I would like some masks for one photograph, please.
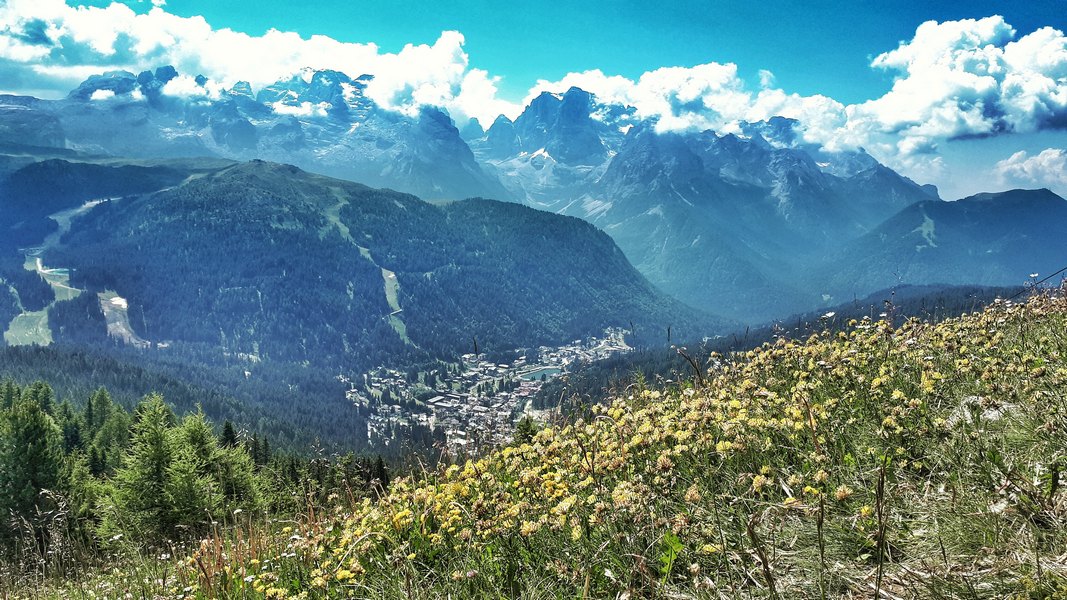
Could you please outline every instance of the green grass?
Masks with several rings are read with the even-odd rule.
[[[41,311],[25,312],[15,317],[4,333],[4,339],[7,344],[12,346],[21,345],[48,345],[52,343],[51,331],[48,322],[47,308]]]
[[[52,304],[39,311],[25,311],[13,319],[4,333],[4,340],[9,345],[49,345],[53,341],[48,319],[48,310]],[[52,288],[57,302],[75,298],[83,292],[69,286],[69,274],[66,270],[46,269],[42,266],[39,258],[27,256],[24,265],[27,270],[38,272]]]
[[[178,561],[134,553],[115,561],[114,570],[88,569],[63,583],[51,583],[39,597],[88,597],[85,590],[122,589],[152,597],[243,598],[912,598],[1067,598],[1067,299],[1045,296],[1021,305],[1000,302],[981,313],[933,325],[912,321],[898,328],[863,320],[840,334],[823,333],[802,341],[781,340],[751,352],[716,357],[698,382],[658,388],[637,385],[564,423],[549,424],[529,441],[489,452],[483,457],[393,482],[381,500],[340,494],[328,505],[273,521],[265,517],[196,542]]]

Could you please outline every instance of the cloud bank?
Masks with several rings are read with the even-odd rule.
[[[171,64],[184,76],[168,83],[164,93],[179,95],[204,92],[191,77],[201,73],[212,81],[208,89],[223,89],[245,80],[257,90],[306,68],[338,70],[352,76],[374,74],[365,93],[383,107],[413,115],[425,104],[444,108],[460,121],[474,116],[487,125],[500,113],[514,119],[529,100],[543,91],[562,92],[574,85],[596,94],[600,101],[631,106],[639,117],[655,119],[660,130],[714,129],[720,132],[740,132],[740,123],[782,116],[797,119],[800,139],[832,150],[864,147],[880,160],[915,177],[936,178],[942,167],[938,145],[954,139],[1067,129],[1067,36],[1049,26],[1021,36],[1002,17],[921,23],[912,38],[873,59],[870,67],[892,73],[895,82],[883,96],[849,106],[823,95],[802,96],[777,87],[773,73],[762,71],[754,85],[739,78],[737,65],[713,62],[689,67],[663,67],[631,79],[595,70],[569,74],[557,81],[538,81],[522,104],[498,97],[498,77],[470,65],[462,33],[447,30],[432,44],[409,44],[397,53],[383,53],[374,43],[353,43],[271,29],[259,37],[211,25],[201,17],[184,18],[168,13],[160,0],[144,15],[118,2],[105,7],[70,7],[62,0],[8,0],[0,9],[0,79],[17,91],[65,93],[89,75],[115,69],[138,70]],[[307,106],[300,111],[314,114],[319,107]]]
[[[255,90],[288,77],[304,68],[337,70],[353,76],[369,73],[376,76],[366,93],[385,108],[413,114],[423,105],[434,105],[456,110],[463,115],[512,107],[495,99],[495,79],[484,71],[469,68],[462,33],[445,31],[432,45],[409,44],[396,54],[384,53],[373,43],[349,43],[318,35],[305,38],[296,33],[272,29],[257,37],[225,28],[215,29],[201,17],[184,18],[167,12],[158,1],[146,14],[139,14],[126,5],[117,2],[105,7],[70,7],[62,0],[8,0],[0,9],[0,71],[19,75],[6,78],[22,89],[50,91],[54,97],[64,94],[90,75],[117,68],[136,72],[162,65],[172,65],[185,76],[204,75],[221,87],[229,87],[241,80],[249,82]],[[192,93],[178,83],[165,92]]]
[[[774,87],[774,75],[762,70],[758,90],[739,79],[735,65],[711,63],[690,68],[669,67],[645,73],[636,81],[595,71],[570,74],[557,82],[539,81],[530,96],[543,91],[562,92],[574,84],[596,94],[600,99],[634,106],[640,116],[659,118],[659,129],[712,128],[723,132],[736,131],[741,121],[758,121],[777,115],[798,119],[803,140],[833,149],[865,147],[880,158],[899,165],[922,162],[936,169],[935,153],[940,142],[954,139],[1067,128],[1067,39],[1061,31],[1046,27],[1021,37],[1002,17],[922,23],[911,40],[874,58],[870,66],[895,74],[893,87],[882,96],[860,104],[846,105],[823,95],[803,96]]]
[[[1017,152],[1007,159],[998,162],[995,167],[995,172],[1003,185],[1031,187],[1067,188],[1067,150],[1048,148],[1035,155],[1029,155],[1024,151]]]

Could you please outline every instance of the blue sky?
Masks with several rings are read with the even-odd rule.
[[[990,189],[1045,186],[1067,194],[1067,0],[938,2],[868,1],[627,2],[602,0],[569,3],[477,1],[433,2],[238,0],[68,0],[0,0],[0,92],[59,98],[90,74],[116,69],[135,71],[171,63],[188,78],[172,83],[171,94],[199,93],[190,76],[201,73],[212,79],[214,94],[243,79],[257,89],[306,67],[376,75],[366,93],[383,107],[408,113],[427,103],[448,110],[460,125],[473,116],[486,123],[502,113],[514,118],[534,94],[579,85],[602,100],[635,107],[639,115],[655,119],[661,130],[712,129],[721,132],[739,131],[739,123],[782,115],[799,120],[804,140],[831,150],[866,149],[879,160],[922,183],[934,182],[948,199]]]

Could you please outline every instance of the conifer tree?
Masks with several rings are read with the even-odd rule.
[[[198,407],[198,412],[190,414],[184,417],[178,431],[179,441],[190,450],[195,461],[198,471],[203,471],[206,475],[206,470],[211,462],[215,460],[218,449],[218,444],[210,425],[202,411]]]
[[[376,486],[380,486],[380,490],[383,492],[388,489],[390,481],[390,476],[383,459],[379,453],[376,458],[371,474],[372,476],[372,486],[376,480]]]
[[[45,382],[37,381],[22,391],[22,398],[26,399],[27,397],[37,403],[44,412],[51,415],[54,409],[54,393],[51,387]]]
[[[96,430],[96,413],[94,399],[95,394],[92,394],[87,400],[82,413],[82,420],[84,424],[84,429],[88,437],[91,439]]]
[[[91,462],[87,455],[79,451],[68,457],[65,477],[67,481],[69,508],[68,521],[71,532],[85,543],[89,543],[92,538],[92,533],[98,523],[98,517],[97,506],[105,491],[105,484],[98,480],[92,471]]]
[[[20,391],[13,379],[7,378],[0,384],[0,410],[9,410],[20,396]]]
[[[129,446],[132,427],[130,415],[120,407],[110,408],[107,416],[92,439],[92,445],[100,451],[100,455],[105,459],[104,465],[106,470],[110,472],[117,468],[125,449]]]
[[[219,485],[225,508],[229,513],[238,508],[248,511],[260,508],[263,500],[259,481],[255,474],[255,466],[253,461],[246,451],[241,447],[227,448],[219,448],[214,466],[214,474]]]
[[[106,454],[94,445],[90,449],[87,458],[87,464],[90,474],[96,477],[103,475],[107,469]]]
[[[236,430],[232,422],[228,418],[224,423],[222,431],[221,444],[225,447],[231,448],[236,447],[238,442]]]
[[[176,526],[182,526],[193,531],[200,529],[212,520],[212,515],[218,511],[221,505],[221,500],[216,482],[210,477],[202,473],[205,467],[192,446],[179,443],[173,460],[167,470],[165,489],[169,522]]]
[[[532,441],[537,432],[538,428],[531,418],[527,415],[525,416],[517,423],[514,436],[514,441],[518,444],[533,442]]]
[[[64,451],[68,454],[83,446],[81,419],[76,416],[73,408],[68,400],[64,400],[64,402],[60,404],[55,416],[55,420],[62,432]]]
[[[266,436],[264,436],[260,446],[260,453],[257,460],[256,459],[257,466],[265,466],[269,463],[271,455],[270,445]]]
[[[51,391],[37,386],[38,393],[16,400],[13,406],[0,417],[0,510],[5,516],[11,514],[28,517],[36,512],[34,508],[42,506],[41,491],[54,490],[60,485],[63,453],[61,432],[51,416],[44,411],[37,399],[44,397],[51,398]]]
[[[91,395],[86,404],[86,407],[83,413],[83,418],[89,436],[94,435],[103,425],[109,417],[113,407],[113,403],[109,393],[106,389],[101,387]]]
[[[250,510],[258,507],[260,500],[258,485],[255,480],[253,460],[243,448],[220,447],[204,414],[200,411],[185,417],[178,431],[180,441],[189,450],[191,459],[198,475],[207,478],[219,493],[219,504],[229,512],[238,508]],[[266,445],[265,439],[260,451],[265,451]]]
[[[133,440],[114,479],[113,511],[106,516],[102,526],[104,530],[102,537],[106,538],[131,528],[144,535],[165,535],[173,530],[174,524],[167,494],[170,469],[175,457],[174,445],[168,430],[168,409],[159,395],[149,397],[139,407],[139,417],[133,428]]]

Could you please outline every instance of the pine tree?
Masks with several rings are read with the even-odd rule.
[[[210,477],[202,473],[203,466],[193,447],[189,445],[178,443],[174,459],[167,469],[165,490],[167,503],[168,521],[176,527],[181,526],[194,532],[200,530],[213,519],[211,515],[219,510],[221,501],[216,482]],[[172,532],[163,532],[172,535]]]
[[[66,473],[69,507],[68,521],[70,525],[70,530],[84,543],[88,544],[92,543],[92,533],[98,523],[98,515],[97,506],[105,491],[105,484],[96,478],[93,473],[90,459],[83,452],[76,452],[68,458]]]
[[[96,477],[103,475],[107,469],[106,455],[94,445],[89,450],[87,462],[90,474]]]
[[[38,404],[41,410],[48,414],[53,414],[55,397],[52,388],[45,382],[37,381],[22,391],[22,399],[28,398]]]
[[[89,425],[92,432],[95,433],[107,420],[113,408],[113,402],[108,392],[105,388],[101,387],[91,397],[91,405],[94,409],[92,415],[86,415],[87,424]]]
[[[231,513],[238,508],[248,511],[259,509],[263,501],[259,480],[255,474],[255,468],[253,460],[244,449],[239,447],[229,448],[224,447],[219,449],[215,463],[215,475],[219,485],[226,511]]]
[[[110,408],[109,413],[92,438],[92,444],[101,452],[101,456],[106,458],[106,469],[110,472],[118,468],[119,462],[125,451],[129,447],[131,434],[133,427],[131,416],[119,406]]]
[[[260,493],[254,474],[254,464],[252,459],[243,448],[220,446],[214,435],[210,425],[202,412],[198,412],[185,417],[178,431],[180,442],[186,446],[197,474],[207,479],[220,496],[215,504],[230,512],[238,508],[249,510],[257,508],[260,501]],[[265,438],[260,446],[260,453],[270,452]]]
[[[377,456],[371,472],[372,480],[372,485],[383,493],[389,488],[390,478],[388,470],[381,455],[377,455]]]
[[[0,411],[8,410],[12,408],[15,402],[20,396],[20,391],[13,379],[5,378],[0,385]]]
[[[150,397],[138,407],[139,417],[133,428],[132,442],[114,479],[114,511],[104,517],[102,537],[106,539],[133,526],[136,532],[149,537],[162,536],[173,531],[174,523],[167,494],[171,467],[176,455],[173,441],[168,430],[168,409],[159,395]]]
[[[258,434],[253,434],[250,440],[246,442],[246,446],[248,453],[252,458],[254,462],[258,462],[258,458],[260,451],[260,444]]]
[[[260,453],[258,459],[256,460],[257,466],[265,466],[269,463],[271,455],[270,445],[266,436],[264,436],[260,446]]]
[[[95,393],[87,399],[82,415],[82,418],[84,425],[85,432],[90,439],[95,434],[96,428],[96,412],[94,400]]]
[[[38,400],[42,395],[31,395],[15,401],[13,406],[0,417],[0,514],[28,517],[35,513],[35,507],[42,506],[41,491],[54,490],[60,485],[63,453],[61,432],[51,416],[44,411]]]
[[[107,390],[101,387],[88,397],[82,414],[82,418],[85,434],[87,439],[91,439],[102,426],[105,422],[113,408],[113,403]]]
[[[236,431],[232,422],[227,419],[224,423],[222,431],[221,442],[222,446],[229,448],[236,447],[238,440]]]
[[[538,430],[538,429],[532,418],[527,415],[522,418],[517,424],[515,430],[514,439],[517,444],[531,443]]]
[[[208,467],[215,460],[218,449],[218,444],[211,427],[202,411],[198,409],[198,412],[186,415],[177,431],[180,443],[189,448],[196,463],[197,470],[203,474],[207,474]]]

